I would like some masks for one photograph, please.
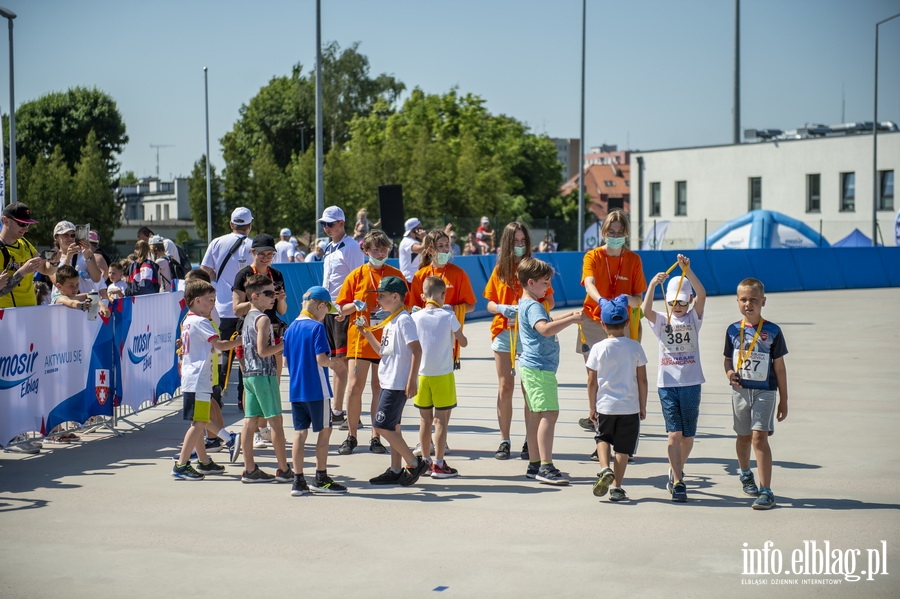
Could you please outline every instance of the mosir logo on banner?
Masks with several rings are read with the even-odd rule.
[[[95,371],[95,394],[99,404],[102,406],[108,401],[110,392],[110,371],[105,369],[99,369]]]
[[[748,543],[743,543],[742,555],[743,565],[741,584],[757,585],[838,585],[844,582],[872,581],[888,575],[887,558],[887,542],[883,539],[876,548],[854,548],[846,549],[835,547],[828,541],[803,540],[801,547],[783,551],[771,541],[766,541],[761,548],[751,548]]]
[[[34,349],[33,342],[26,353],[7,355],[0,355],[0,390],[8,390],[20,386],[21,398],[32,393],[37,393],[39,385],[39,378],[35,377],[35,364],[39,355]]]
[[[134,365],[142,364],[142,370],[146,370],[151,367],[152,363],[151,348],[151,340],[152,334],[150,330],[150,326],[148,323],[146,333],[138,334],[133,336],[131,346],[128,350],[129,359]]]

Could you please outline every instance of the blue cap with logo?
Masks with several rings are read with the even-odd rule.
[[[337,310],[332,301],[331,296],[325,288],[321,286],[315,286],[308,288],[302,297],[303,301],[312,300],[327,302],[329,309],[329,313],[335,313]]]
[[[629,318],[628,295],[622,294],[612,300],[608,300],[601,298],[599,303],[601,310],[601,319],[603,323],[610,324],[621,324],[627,322]]]

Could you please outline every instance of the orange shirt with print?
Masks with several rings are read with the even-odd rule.
[[[513,287],[509,286],[500,279],[496,266],[485,288],[484,296],[488,301],[492,301],[498,304],[517,305],[519,300],[522,297],[523,289],[516,278]],[[496,338],[500,333],[508,327],[507,319],[500,314],[496,314],[493,319],[490,327],[492,339]],[[539,300],[542,302],[552,298],[554,292],[552,286],[548,288],[546,295]]]
[[[364,316],[367,323],[371,323],[371,315],[380,310],[377,300],[377,289],[382,278],[389,276],[394,276],[406,281],[401,271],[388,265],[384,265],[381,270],[374,269],[367,263],[351,272],[344,281],[339,292],[336,303],[340,306],[351,303],[355,300],[363,300],[367,306],[367,310],[347,316],[350,320],[348,331],[347,358],[353,358],[380,359],[376,351],[371,347],[353,322],[360,315]],[[383,329],[377,329],[371,332],[380,343]],[[405,299],[406,307],[410,306],[411,294],[407,293]]]
[[[612,299],[621,294],[632,295],[642,294],[647,288],[640,257],[636,253],[625,249],[620,256],[608,256],[604,245],[586,253],[583,260],[582,287],[587,276],[593,276],[595,285],[601,297],[608,300]],[[583,312],[595,321],[601,322],[599,304],[587,294],[583,306]]]
[[[452,306],[463,304],[476,304],[476,298],[468,276],[463,269],[453,264],[447,264],[443,268],[439,268],[432,264],[421,268],[416,272],[410,285],[412,299],[410,303],[414,306],[425,307],[425,302],[422,298],[424,280],[430,276],[436,276],[444,280],[447,288],[445,303]]]

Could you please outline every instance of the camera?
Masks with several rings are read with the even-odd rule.
[[[44,260],[49,261],[55,257],[57,253],[57,249],[48,249],[42,251],[40,255]]]

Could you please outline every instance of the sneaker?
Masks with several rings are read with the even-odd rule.
[[[413,455],[417,457],[423,457],[422,447],[421,449],[421,443],[417,443],[415,448],[413,450]],[[430,455],[435,455],[435,448],[433,443],[431,443],[430,451]],[[449,453],[445,450],[445,454]]]
[[[226,445],[229,450],[229,455],[231,463],[236,463],[241,453],[241,433],[232,433],[232,438]]]
[[[752,505],[752,509],[757,510],[763,510],[770,509],[776,505],[774,494],[768,490],[760,491],[756,499]]]
[[[261,470],[258,465],[257,465],[254,471],[250,473],[243,471],[241,479],[241,483],[249,483],[272,482],[276,478],[272,475]]]
[[[607,467],[602,470],[598,475],[598,481],[594,484],[592,489],[594,496],[599,497],[606,495],[610,486],[614,479],[614,475],[613,470]]]
[[[556,485],[568,485],[569,481],[557,468],[553,467],[554,468],[541,469],[535,477],[535,479],[542,483]]]
[[[340,446],[338,450],[338,454],[343,455],[350,455],[353,451],[358,445],[357,439],[354,437],[349,435],[345,440]]]
[[[522,449],[520,455],[520,459],[525,460],[529,460],[530,457],[528,447],[527,441],[523,444]]]
[[[399,484],[404,472],[394,473],[389,467],[385,472],[369,480],[370,484],[375,485],[386,485]]]
[[[593,461],[599,461],[598,452],[598,450],[594,450],[594,451],[590,456],[590,460]]]
[[[336,415],[332,411],[331,422],[332,427],[337,427],[344,431],[343,427],[347,420],[345,411],[340,413]]]
[[[4,452],[10,453],[31,454],[39,454],[42,446],[28,439],[23,434],[10,441],[8,445],[4,447]]]
[[[171,475],[176,479],[189,480],[200,480],[204,479],[204,475],[196,471],[189,462],[182,465],[176,463],[173,467]]]
[[[445,444],[445,449],[444,454],[447,455],[451,455],[451,450],[449,446],[449,444]]]
[[[495,459],[502,460],[509,459],[511,447],[509,441],[502,441],[498,449],[495,453]]]
[[[195,449],[190,455],[189,458],[188,462],[190,462],[198,459],[198,455]],[[177,453],[172,456],[173,461],[178,462],[180,458],[180,453]]]
[[[371,453],[382,454],[388,453],[385,447],[381,442],[379,438],[373,437],[370,442],[369,450]]]
[[[621,487],[615,487],[610,490],[609,494],[610,496],[610,501],[617,502],[623,501],[628,499],[625,492]]]
[[[279,483],[288,483],[294,481],[294,473],[289,465],[287,471],[282,471],[281,469],[277,469],[274,478],[274,482]]]
[[[196,469],[198,472],[204,475],[213,474],[220,474],[225,472],[225,467],[217,464],[210,458],[208,462],[204,463],[202,462],[198,462]]]
[[[291,491],[291,496],[296,497],[307,495],[310,491],[309,487],[305,478],[302,474],[295,474]]]
[[[751,470],[750,474],[744,475],[740,475],[740,481],[743,486],[743,491],[745,495],[752,496],[759,496],[759,490],[755,482],[754,476]]]
[[[678,480],[673,486],[671,501],[678,503],[683,503],[687,502],[686,484],[682,480]]]
[[[431,464],[430,475],[432,478],[441,479],[452,478],[458,476],[458,470],[451,467],[445,462],[443,466],[440,466],[435,463]]]
[[[217,437],[213,438],[207,438],[205,442],[205,449],[207,453],[216,453],[221,451],[224,447],[222,441]]]
[[[309,489],[315,494],[342,494],[347,492],[347,487],[335,481],[331,478],[326,476],[326,478],[322,480],[315,480],[313,486]]]
[[[530,463],[529,464],[526,471],[525,477],[531,479],[535,479],[539,471],[539,465],[535,465]]]
[[[404,468],[401,472],[400,484],[403,486],[412,486],[417,482],[421,475],[425,473],[431,466],[431,463],[427,460],[423,458],[419,458],[416,466]]]
[[[259,431],[262,439],[266,444],[271,446],[272,442],[272,431],[271,427],[267,427],[263,428]]]
[[[588,417],[579,419],[578,423],[580,427],[587,431],[594,432],[596,431],[595,425],[594,421]]]
[[[256,449],[263,449],[269,446],[264,439],[261,433],[257,431],[254,435],[253,448]]]
[[[349,430],[349,423],[346,417],[345,417],[339,428],[341,430]],[[358,429],[363,429],[364,427],[363,423],[360,418],[358,422]]]
[[[674,479],[673,471],[670,467],[668,470],[668,476],[666,486],[666,490],[671,494],[673,493]]]

